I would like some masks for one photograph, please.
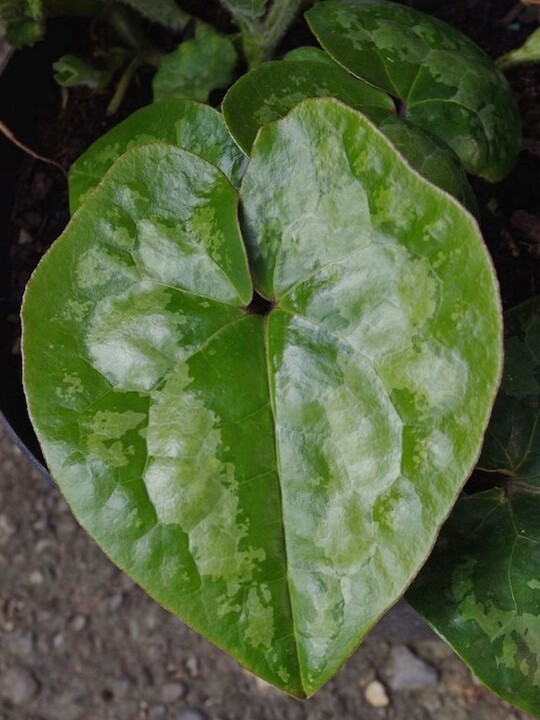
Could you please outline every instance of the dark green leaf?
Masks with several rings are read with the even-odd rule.
[[[87,199],[29,282],[23,309],[24,380],[29,406],[49,467],[79,519],[114,561],[157,599],[265,679],[299,698],[311,694],[336,671],[384,611],[399,597],[426,558],[439,527],[477,456],[500,370],[500,317],[495,277],[475,223],[456,201],[419,177],[365,117],[335,101],[317,99],[299,104],[287,117],[260,130],[241,189],[244,234],[250,260],[248,268],[237,219],[237,193],[218,169],[187,151],[159,144],[132,149],[118,160]],[[251,313],[251,273],[256,290],[270,300],[267,315]]]
[[[152,104],[136,112],[97,140],[72,166],[69,173],[69,188],[70,208],[72,213],[77,209],[89,191],[93,189],[114,161],[128,149],[144,144],[160,141],[174,144],[196,153],[220,168],[235,185],[239,185],[244,165],[244,157],[230,137],[219,113],[208,106],[186,100],[174,99]]]
[[[388,95],[358,80],[333,62],[327,63],[311,60],[264,63],[240,78],[226,94],[222,108],[225,121],[231,133],[242,149],[248,154],[260,127],[285,115],[296,105],[306,98],[331,96],[341,100],[346,104],[363,112],[372,120],[380,122],[394,111],[394,104]]]
[[[282,60],[289,61],[309,61],[322,62],[330,65],[334,67],[336,66],[341,67],[333,60],[332,60],[328,54],[319,48],[310,46],[303,46],[294,49],[285,54]]]
[[[224,118],[231,133],[242,149],[249,154],[257,133],[262,126],[285,115],[302,100],[314,97],[334,97],[362,112],[379,125],[396,147],[422,175],[457,198],[466,206],[475,212],[477,208],[474,195],[457,157],[452,150],[402,118],[395,117],[395,105],[388,95],[359,80],[344,70],[320,49],[307,47],[295,50],[286,57],[287,62],[267,62],[241,77],[226,94],[222,107]]]
[[[430,560],[408,593],[408,599],[459,654],[483,683],[508,701],[540,718],[540,425],[540,298],[537,297],[506,314],[505,371],[486,437],[480,464],[501,487],[461,498],[445,526]]]
[[[390,139],[392,143],[421,175],[456,198],[474,214],[478,215],[478,208],[475,196],[458,158],[453,151],[428,133],[421,130],[400,117],[392,116],[384,120],[380,127],[381,131]]]
[[[406,7],[383,0],[328,0],[315,5],[306,15],[311,28],[325,50],[349,71],[370,83],[385,90],[403,102],[407,119],[441,139],[455,151],[467,171],[494,182],[500,180],[512,167],[519,149],[520,131],[519,114],[508,83],[492,61],[472,41],[441,21]]]
[[[229,86],[237,60],[237,55],[231,40],[214,32],[202,32],[192,39],[181,43],[175,51],[163,57],[153,80],[153,91],[155,101],[174,97],[187,98],[206,103],[212,90]]]

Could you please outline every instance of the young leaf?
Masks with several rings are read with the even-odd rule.
[[[427,130],[450,146],[459,157],[466,171],[496,182],[506,175],[513,165],[519,149],[520,125],[518,110],[510,88],[502,74],[478,46],[453,28],[434,18],[404,6],[382,0],[328,0],[316,4],[306,15],[309,25],[324,49],[350,72],[396,97],[404,104],[405,116],[412,123]]]
[[[98,69],[78,56],[72,55],[65,55],[53,64],[54,76],[55,81],[60,85],[66,87],[81,85],[96,89],[100,89],[106,87],[112,78],[113,70],[106,69]]]
[[[332,61],[326,63],[310,60],[295,61],[291,60],[286,62],[278,61],[264,63],[240,78],[227,93],[222,104],[223,115],[230,132],[243,150],[249,154],[257,133],[262,126],[285,115],[303,99],[316,97],[334,97],[341,100],[346,104],[363,112],[373,121],[380,122],[394,112],[394,103],[388,95],[358,80]]]
[[[534,63],[540,63],[540,28],[537,28],[528,38],[522,46],[509,52],[497,59],[496,64],[502,71],[521,64]]]
[[[230,39],[215,32],[204,32],[191,39],[180,44],[176,50],[163,57],[153,80],[154,101],[174,97],[187,98],[206,103],[212,90],[225,87],[230,83],[237,60],[237,54]]]
[[[505,348],[505,371],[488,430],[479,466],[491,472],[500,487],[460,498],[443,530],[433,555],[407,595],[409,601],[445,639],[489,688],[513,704],[540,718],[540,524],[540,428],[538,422],[540,407],[540,298],[536,298],[506,313]]]
[[[301,698],[311,694],[335,672],[385,610],[399,597],[427,556],[436,534],[476,458],[500,372],[500,306],[493,271],[475,223],[456,202],[421,178],[363,116],[331,99],[302,102],[285,118],[261,129],[240,191],[249,269],[236,216],[237,194],[221,172],[201,158],[172,146],[148,145],[126,152],[111,168],[43,260],[27,286],[23,312],[24,381],[31,414],[50,468],[81,522],[116,563],[163,604],[266,680]],[[252,296],[251,275],[260,299],[246,307]]]
[[[69,191],[70,209],[73,214],[86,196],[96,185],[117,158],[129,149],[141,145],[160,141],[177,145],[198,154],[218,167],[229,177],[234,185],[239,185],[245,164],[243,155],[231,138],[219,113],[208,106],[187,100],[171,99],[145,107],[134,113],[97,140],[72,165],[69,174]]]

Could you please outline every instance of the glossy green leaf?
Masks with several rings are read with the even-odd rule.
[[[301,46],[290,51],[284,55],[283,60],[288,61],[307,61],[322,62],[334,66],[340,66],[325,52],[319,48],[311,46]]]
[[[220,168],[235,185],[239,184],[244,168],[244,157],[231,138],[219,113],[208,106],[186,100],[171,99],[142,108],[102,136],[85,151],[72,165],[69,174],[69,192],[70,208],[72,213],[78,208],[86,196],[97,184],[116,159],[130,148],[159,141],[175,144],[199,155]]]
[[[237,54],[232,41],[228,38],[215,32],[206,31],[198,34],[195,38],[182,42],[175,51],[164,56],[153,79],[153,88],[154,100],[161,100],[173,97],[186,98],[206,103],[210,94],[213,90],[226,87],[230,84],[237,60]]]
[[[498,58],[496,62],[497,65],[502,71],[521,64],[536,63],[540,63],[540,28],[536,28],[527,39],[523,45],[513,50]]]
[[[494,182],[500,180],[511,168],[519,151],[520,127],[518,110],[506,79],[487,55],[465,36],[437,19],[401,5],[381,0],[326,0],[315,5],[306,15],[311,28],[325,50],[338,62],[355,75],[390,93],[403,103],[405,118],[441,139],[455,151],[467,171]]]
[[[540,298],[537,297],[506,314],[504,375],[486,437],[479,466],[490,473],[496,488],[462,497],[454,509],[437,544],[434,554],[408,594],[408,599],[459,654],[483,683],[508,701],[540,718],[540,429],[538,421],[540,410]]]
[[[379,127],[392,143],[420,174],[431,182],[455,197],[474,214],[478,215],[478,208],[475,196],[458,158],[449,147],[444,145],[433,136],[410,123],[401,117],[391,116],[383,121]]]
[[[257,133],[262,126],[285,115],[303,99],[316,97],[334,97],[359,110],[378,123],[394,111],[394,104],[388,95],[358,80],[335,63],[324,63],[310,60],[285,62],[277,61],[264,63],[240,78],[226,94],[222,107],[223,115],[230,132],[243,150],[249,154]]]
[[[50,469],[78,518],[114,561],[160,602],[265,679],[299,698],[310,695],[338,669],[380,616],[400,596],[426,558],[438,530],[476,458],[498,380],[500,364],[500,311],[494,274],[474,220],[453,199],[422,179],[364,117],[334,100],[318,99],[300,103],[286,118],[261,128],[241,189],[243,242],[237,219],[237,193],[219,170],[195,155],[172,146],[148,145],[128,151],[115,163],[40,264],[27,287],[23,311],[24,382],[31,414]],[[258,294],[269,299],[251,303],[252,279]]]
[[[285,115],[302,100],[315,97],[334,97],[362,112],[373,121],[377,123],[394,145],[421,174],[435,184],[453,195],[473,212],[477,211],[476,200],[458,158],[450,148],[402,118],[394,116],[395,104],[388,95],[362,82],[344,70],[320,49],[307,47],[294,50],[285,58],[287,62],[267,62],[241,77],[226,94],[222,107],[223,115],[230,132],[243,150],[249,154],[257,133],[262,126]]]

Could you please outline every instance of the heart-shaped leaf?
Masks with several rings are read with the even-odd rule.
[[[426,558],[438,530],[476,458],[498,380],[500,364],[500,311],[494,274],[474,220],[455,201],[422,179],[364,117],[334,100],[308,100],[259,133],[241,189],[244,234],[255,290],[255,299],[236,215],[237,193],[219,169],[180,148],[155,144],[133,149],[119,159],[87,199],[29,281],[23,308],[24,380],[30,411],[50,469],[79,519],[114,561],[162,603],[266,680],[301,698],[311,694],[337,670],[380,616],[400,596]]]
[[[271,121],[283,117],[296,105],[304,99],[316,97],[334,97],[365,114],[368,118],[377,123],[394,145],[423,176],[455,197],[473,212],[478,211],[475,198],[459,160],[453,151],[432,136],[409,123],[403,118],[395,116],[395,105],[389,95],[359,80],[344,70],[320,49],[307,47],[292,51],[284,62],[272,62],[264,63],[240,78],[225,95],[222,107],[223,115],[230,132],[243,150],[249,154],[257,133],[261,127]]]
[[[357,79],[334,62],[323,63],[319,60],[296,61],[290,60],[263,63],[240,78],[226,94],[222,107],[223,115],[230,132],[243,150],[249,154],[257,133],[261,126],[284,116],[303,99],[318,97],[335,97],[350,106],[363,112],[372,120],[379,123],[394,112],[394,103],[388,95]]]
[[[154,100],[158,101],[175,97],[191,99],[205,103],[213,90],[226,87],[230,84],[237,61],[237,54],[231,39],[205,27],[203,31],[199,31],[195,37],[180,44],[177,49],[163,57],[153,80],[153,88]]]
[[[146,144],[160,141],[178,145],[199,155],[219,167],[231,180],[234,185],[239,185],[244,170],[245,158],[231,138],[219,113],[208,106],[187,100],[172,99],[150,105],[138,110],[93,143],[72,165],[69,174],[69,193],[70,209],[72,213],[79,207],[89,191],[95,187],[116,159],[129,149]]]
[[[538,297],[508,312],[505,317],[505,369],[479,465],[490,473],[496,488],[461,497],[443,530],[432,557],[408,593],[408,599],[449,643],[488,687],[517,706],[540,718],[540,434],[540,301]]]
[[[383,0],[327,0],[317,4],[306,13],[308,23],[324,49],[350,72],[396,97],[402,102],[405,116],[410,122],[429,131],[453,148],[468,172],[479,175],[493,182],[500,180],[513,166],[519,147],[519,114],[510,88],[504,77],[487,55],[468,38],[439,20],[407,7]]]

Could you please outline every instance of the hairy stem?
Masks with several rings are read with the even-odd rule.
[[[134,75],[137,70],[143,63],[143,59],[138,55],[136,55],[127,66],[121,76],[113,96],[107,108],[106,113],[109,116],[114,115],[118,110],[125,96]]]

